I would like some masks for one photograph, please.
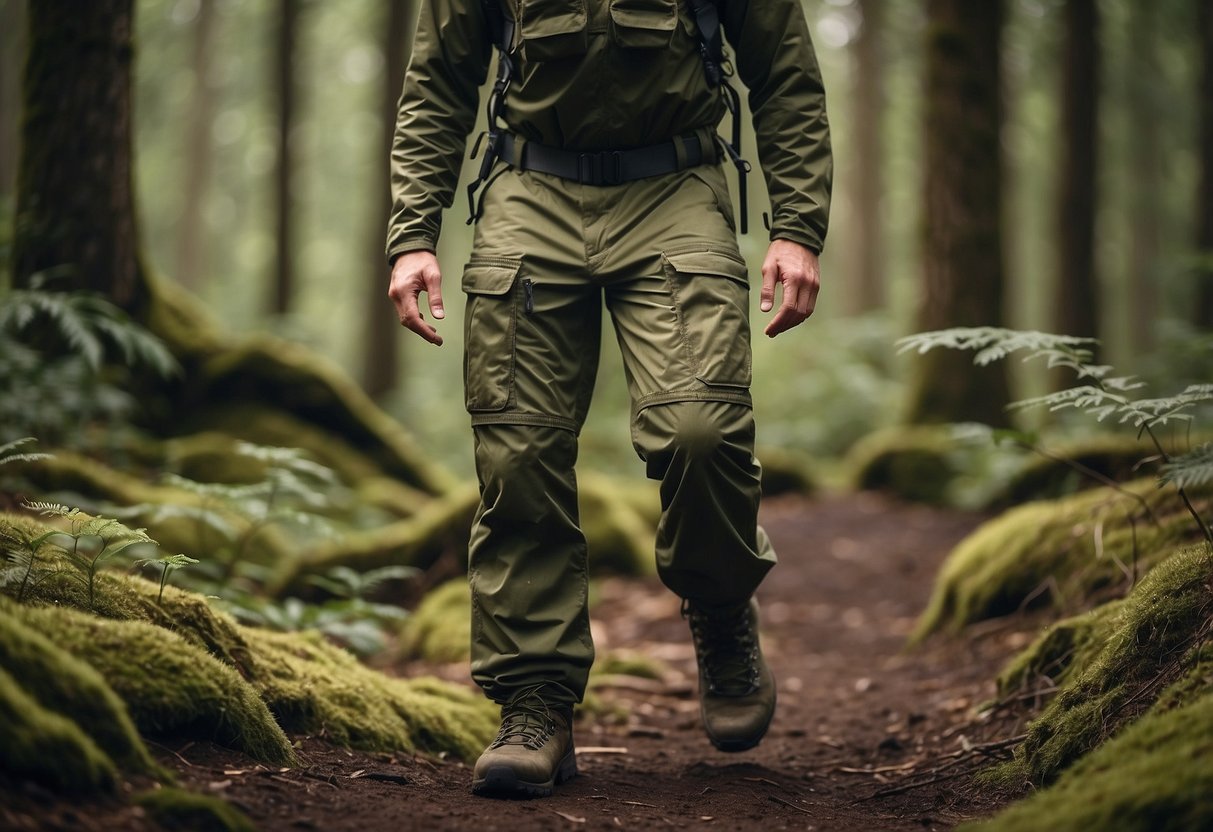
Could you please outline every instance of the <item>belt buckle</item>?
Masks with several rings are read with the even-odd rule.
[[[617,185],[623,183],[622,172],[622,151],[602,151],[579,154],[577,159],[578,179],[579,183],[596,186],[609,185]]]

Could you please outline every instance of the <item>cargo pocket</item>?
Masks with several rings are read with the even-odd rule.
[[[731,230],[736,232],[736,224],[732,201],[728,188],[727,180],[722,169],[718,166],[702,166],[688,170],[691,176],[703,184],[711,191],[718,211],[722,216]]]
[[[518,24],[524,58],[528,61],[540,62],[585,55],[588,45],[588,17],[586,0],[522,0]]]
[[[614,39],[620,46],[632,48],[664,48],[670,45],[678,21],[677,0],[610,0],[610,12]]]
[[[506,409],[510,402],[514,375],[518,293],[514,290],[521,261],[503,258],[473,258],[465,267],[461,286],[466,295],[464,368],[465,404],[470,413],[498,411]]]
[[[747,268],[740,256],[721,250],[701,246],[693,250],[678,250],[664,253],[666,274],[677,315],[685,352],[698,380],[710,386],[748,389],[751,381],[751,360]]]

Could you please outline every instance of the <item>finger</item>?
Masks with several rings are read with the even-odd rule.
[[[771,338],[799,324],[807,317],[794,307],[783,305],[764,329],[764,334]]]
[[[814,279],[810,279],[802,293],[804,300],[803,310],[806,318],[812,315],[815,310],[816,303],[820,287],[819,281]]]
[[[436,319],[441,319],[445,317],[445,313],[442,296],[441,285],[441,272],[436,268],[429,268],[423,274],[430,310]]]
[[[440,346],[443,342],[442,338],[432,326],[425,321],[418,307],[418,292],[407,292],[403,300],[404,311],[400,321],[404,326],[429,342]]]
[[[774,305],[774,299],[776,279],[778,271],[777,265],[773,262],[768,262],[763,265],[761,272],[762,274],[762,283],[760,293],[760,310],[765,313],[770,311]]]

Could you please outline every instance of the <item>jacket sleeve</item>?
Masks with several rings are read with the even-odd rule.
[[[724,7],[724,31],[734,50],[739,77],[749,90],[749,103],[757,139],[759,160],[764,173],[771,202],[771,239],[789,239],[821,252],[827,231],[833,168],[824,90],[819,67],[800,0],[726,0]]]
[[[435,250],[440,232],[443,209],[451,206],[467,144],[467,138],[475,123],[480,88],[486,77],[491,55],[491,40],[480,0],[422,0],[410,59],[399,101],[390,165],[392,205],[386,244],[389,262],[402,252],[419,249]]]

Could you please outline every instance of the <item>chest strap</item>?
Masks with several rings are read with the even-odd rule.
[[[544,173],[591,186],[610,186],[667,174],[719,160],[714,143],[703,140],[699,134],[690,134],[657,144],[628,150],[585,152],[557,148],[525,140],[507,132],[501,136],[500,159],[521,170]]]

